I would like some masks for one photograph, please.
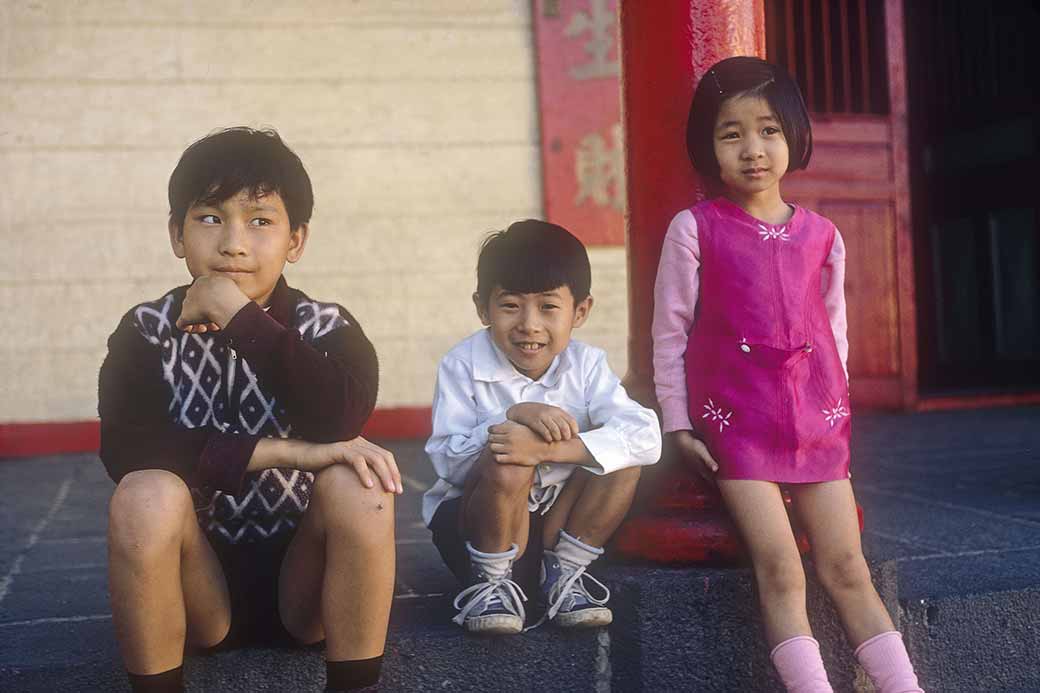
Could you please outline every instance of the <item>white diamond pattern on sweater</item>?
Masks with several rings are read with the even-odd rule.
[[[211,334],[188,334],[176,329],[173,322],[174,297],[172,293],[155,302],[140,305],[134,310],[135,326],[144,338],[161,349],[163,378],[170,389],[169,411],[173,422],[186,429],[210,427],[225,433],[290,437],[292,430],[284,408],[273,395],[265,392],[248,361],[227,348],[221,339]],[[269,469],[247,475],[238,497],[214,490],[203,497],[200,489],[194,489],[200,526],[210,535],[217,535],[229,543],[260,541],[295,528],[309,503],[314,474],[288,469]],[[346,324],[336,304],[301,301],[296,308],[297,330],[306,341],[313,341]]]
[[[333,304],[323,304],[313,301],[302,301],[296,306],[296,311],[298,323],[297,328],[299,332],[305,339],[314,340],[319,338],[338,328],[347,324],[341,315],[337,306]]]

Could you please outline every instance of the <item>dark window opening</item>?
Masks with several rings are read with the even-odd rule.
[[[887,114],[889,110],[887,62],[885,51],[885,35],[884,8],[882,0],[765,0],[768,59],[785,67],[796,77],[810,112],[824,114]]]

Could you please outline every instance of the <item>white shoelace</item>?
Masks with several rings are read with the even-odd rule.
[[[500,602],[506,610],[520,618],[522,622],[525,618],[525,610],[522,603],[528,599],[520,586],[510,578],[504,576],[499,578],[491,578],[484,582],[477,583],[466,588],[459,593],[454,600],[453,606],[461,611],[452,620],[459,625],[463,625],[466,618],[470,613],[479,607],[484,607],[495,601]],[[460,602],[466,597],[470,599],[461,607]]]
[[[548,609],[538,622],[524,630],[532,630],[542,625],[545,621],[550,620],[559,612],[567,598],[572,596],[571,592],[577,592],[585,597],[589,602],[598,606],[604,606],[610,598],[610,589],[591,574],[586,573],[586,566],[579,566],[570,575],[557,581],[550,590],[548,597],[550,603]],[[597,599],[589,592],[584,583],[586,577],[603,591],[603,597]]]

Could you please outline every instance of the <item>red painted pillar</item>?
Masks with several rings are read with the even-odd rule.
[[[627,237],[629,280],[629,371],[624,382],[634,398],[653,404],[651,336],[653,286],[664,236],[672,216],[698,199],[698,183],[685,152],[685,129],[688,111],[697,80],[717,61],[735,55],[765,55],[764,0],[622,0],[620,7],[623,121],[625,129],[628,214]],[[740,554],[739,541],[716,493],[705,490],[697,478],[671,459],[667,447],[665,458],[644,477],[636,512],[617,534],[614,548],[625,556],[664,562],[697,562],[732,559]]]

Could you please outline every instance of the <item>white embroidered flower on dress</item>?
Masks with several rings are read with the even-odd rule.
[[[842,404],[842,400],[840,397],[833,409],[823,409],[822,412],[824,415],[832,428],[839,419],[849,416],[849,410]]]
[[[783,226],[771,229],[763,225],[759,224],[759,234],[762,240],[773,240],[778,238],[785,241],[791,240],[785,226]]]
[[[710,417],[711,422],[719,422],[719,431],[722,432],[725,426],[730,426],[731,424],[729,420],[733,412],[724,413],[722,408],[716,405],[710,397],[709,402],[702,407],[708,412],[701,417],[706,420]]]

